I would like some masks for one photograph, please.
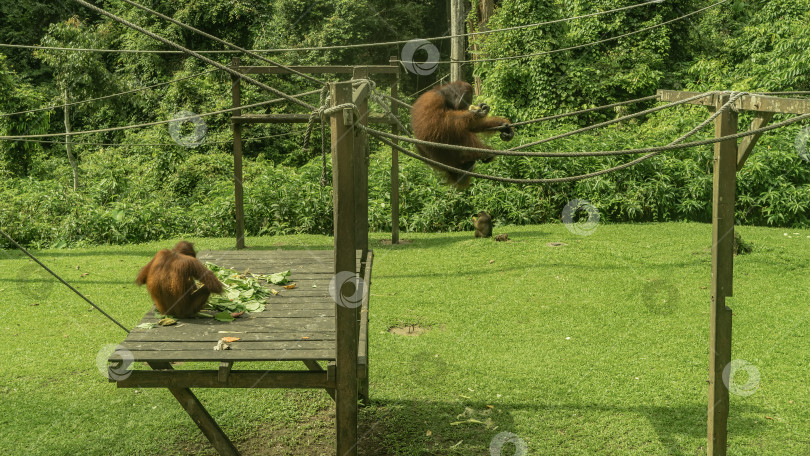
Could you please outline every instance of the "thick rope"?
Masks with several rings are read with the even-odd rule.
[[[436,64],[459,63],[472,63],[489,62],[509,60],[540,56],[578,49],[605,43],[641,33],[678,21],[682,20],[729,1],[730,0],[721,0],[713,4],[703,8],[670,20],[666,21],[631,32],[613,37],[578,45],[552,50],[514,56],[478,59],[474,60],[454,60],[431,62]]]
[[[119,143],[87,142],[72,142],[72,146],[93,146],[116,147],[183,147],[176,143]],[[304,130],[296,130],[283,133],[245,138],[241,141],[244,143],[253,142],[260,140],[269,139],[292,135],[301,133]],[[33,139],[11,139],[7,141],[24,142],[28,142],[44,144],[55,144],[64,145],[64,141],[41,140]],[[225,141],[206,141],[205,145],[232,144],[234,140],[227,140]]]
[[[4,117],[38,112],[48,110],[57,109],[61,109],[72,106],[112,98],[143,91],[183,81],[201,76],[217,71],[215,68],[207,71],[169,81],[127,91],[90,99],[82,100],[60,105],[55,105],[24,111],[9,113],[0,113],[0,117]]]
[[[121,0],[126,3],[148,12],[172,23],[212,40],[250,56],[293,73],[319,85],[325,85],[325,82],[289,67],[266,58],[252,51],[248,50],[209,34],[205,32],[146,7],[131,0]]]
[[[543,157],[550,158],[605,156],[628,155],[651,152],[675,150],[713,144],[719,142],[763,133],[795,123],[810,119],[810,114],[805,114],[782,122],[773,124],[757,129],[726,136],[672,145],[633,149],[606,151],[568,152],[520,152],[508,150],[497,150],[469,148],[475,151],[485,152],[492,155],[509,156]],[[379,138],[388,138],[418,144],[441,147],[445,144],[417,140],[373,129],[369,127],[361,126],[368,133]]]
[[[545,121],[558,119],[586,113],[608,109],[634,103],[658,99],[659,95],[653,95],[649,96],[615,103],[587,109],[548,116],[530,120],[518,122],[510,124],[511,127],[520,126]],[[493,127],[488,130],[496,130],[502,127]]]
[[[0,229],[0,234],[1,234],[20,250],[57,279],[63,284],[76,294],[83,299],[106,317],[120,327],[126,332],[129,333],[130,331],[118,321],[90,300],[84,295],[45,265],[34,256],[26,249],[18,243],[6,233]]]
[[[329,86],[324,85],[320,91],[320,97],[319,108],[311,112],[307,125],[302,144],[302,153],[306,153],[309,148],[309,144],[313,127],[314,127],[315,121],[320,118],[323,124],[323,119],[321,114],[324,109],[326,109],[329,90]]]
[[[197,52],[191,50],[149,31],[103,9],[87,2],[83,0],[72,0],[75,2],[109,18],[119,23],[142,33],[169,46],[173,47],[204,62],[228,73],[260,88],[269,91],[290,101],[306,108],[311,111],[315,109],[315,107],[303,101],[292,97],[279,90],[258,81],[210,59]]]
[[[536,23],[491,30],[444,36],[423,38],[427,41],[434,41],[445,40],[460,37],[467,37],[536,27],[612,13],[630,9],[663,2],[663,0],[650,0],[650,1],[609,10],[571,17]],[[311,47],[267,49],[261,50],[251,50],[255,52],[273,53],[284,52],[332,50],[388,46],[405,44],[412,40],[393,41],[346,45]],[[153,53],[174,54],[181,53],[178,51],[152,50],[103,49],[48,47],[29,45],[7,44],[0,44],[0,47],[32,49],[43,49],[65,51],[101,52],[120,53]],[[220,54],[230,54],[242,51],[216,50],[195,51],[199,53]]]
[[[599,128],[646,115],[652,113],[684,104],[715,94],[717,92],[709,92],[701,94],[678,101],[670,103],[616,118],[605,122],[598,123],[593,125],[568,132],[512,148],[509,150],[518,150],[549,142],[569,136]]]
[[[386,97],[395,101],[395,98],[386,95],[376,90],[376,88],[373,84],[370,91],[371,97],[383,110],[385,116],[394,121],[400,130],[407,133],[408,135],[412,135],[411,130],[404,125],[400,120],[399,117],[393,114],[391,107],[386,100]]]
[[[452,167],[412,152],[384,138],[391,135],[376,131],[360,125],[363,129],[377,137],[383,143],[400,151],[413,158],[446,170],[479,178],[500,182],[530,185],[570,182],[598,176],[630,167],[649,159],[666,150],[691,147],[710,144],[737,138],[759,134],[795,123],[810,119],[810,114],[806,114],[758,129],[717,138],[675,145],[679,142],[698,131],[713,120],[723,112],[729,109],[733,109],[733,103],[745,93],[735,93],[727,103],[706,120],[699,125],[677,139],[669,145],[656,148],[640,149],[633,151],[615,151],[626,153],[654,150],[652,153],[618,166],[582,175],[543,179],[517,179],[486,175]],[[574,154],[560,154],[554,156],[587,156],[583,153]],[[503,151],[488,150],[492,155]],[[399,140],[408,141],[410,138],[395,137]]]
[[[102,133],[146,127],[165,124],[173,122],[180,122],[193,119],[200,117],[206,117],[235,111],[250,108],[286,101],[286,98],[279,98],[262,102],[210,112],[175,119],[124,126],[85,131],[71,132],[69,136],[74,136],[88,134]],[[51,133],[47,134],[22,135],[12,136],[0,136],[0,140],[15,140],[33,138],[56,137],[68,136],[68,133]],[[321,90],[315,90],[294,95],[291,97],[301,97],[317,93]]]
[[[654,112],[669,108],[705,97],[714,94],[713,92],[697,95],[686,99],[625,116],[615,119],[568,132],[516,147],[503,151],[498,151],[489,149],[439,143],[393,135],[389,133],[373,130],[374,134],[378,136],[386,136],[392,139],[401,140],[406,142],[462,152],[476,152],[489,154],[523,156],[555,156],[553,155],[541,155],[537,152],[529,152],[517,153],[518,150],[535,145],[549,142],[569,136],[645,115]]]

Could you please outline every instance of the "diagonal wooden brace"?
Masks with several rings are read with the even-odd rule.
[[[753,150],[762,133],[744,137],[739,146],[737,152],[737,159],[736,170],[740,171],[744,165],[748,157]],[[766,126],[772,118],[774,114],[773,112],[764,112],[758,111],[750,126],[750,130],[755,130]]]
[[[188,388],[168,388],[169,390],[208,439],[221,456],[240,456],[239,452],[233,444],[197,398]],[[172,364],[165,362],[148,362],[149,366],[155,370],[173,370]]]

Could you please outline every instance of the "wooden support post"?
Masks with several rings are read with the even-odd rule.
[[[455,36],[451,38],[450,67],[450,82],[463,80],[462,63],[459,62],[464,60],[465,53],[463,36],[457,36],[464,34],[465,5],[465,1],[461,0],[450,0],[450,23],[451,35]]]
[[[366,269],[366,259],[368,252],[368,168],[369,163],[367,138],[364,130],[354,128],[354,150],[353,165],[355,186],[354,190],[355,212],[355,249],[361,253],[361,265],[360,278],[364,277]],[[371,91],[368,83],[362,83],[354,86],[352,101],[357,106],[358,114],[357,124],[368,125],[368,99]],[[352,75],[355,80],[367,78],[368,74],[364,68],[358,66]],[[358,394],[367,389],[367,379],[358,379]],[[361,306],[354,308],[357,327],[361,326]],[[359,343],[359,331],[358,333],[358,345]]]
[[[354,178],[356,185],[354,189],[355,213],[355,249],[362,251],[362,261],[364,261],[368,250],[368,169],[369,162],[367,141],[365,131],[357,128],[354,131],[354,149],[353,162]],[[370,86],[366,82],[353,89],[352,102],[357,106],[359,117],[356,121],[363,125],[368,126],[368,100],[370,92]],[[353,80],[364,79],[368,77],[367,71],[361,67],[357,67],[353,74]]]
[[[218,376],[218,381],[223,383],[228,381],[227,380],[230,373],[232,368],[233,362],[227,361],[223,361],[219,363]]]
[[[715,143],[714,158],[713,191],[712,268],[712,291],[710,346],[708,410],[708,445],[707,456],[725,456],[727,444],[727,423],[729,411],[729,399],[728,378],[725,382],[722,374],[731,361],[731,347],[732,311],[725,304],[726,298],[732,296],[735,195],[737,156],[737,143],[736,139]],[[715,120],[715,136],[719,137],[736,134],[738,117],[736,112],[728,109]],[[729,95],[724,94],[717,97],[715,109],[718,109],[729,100]]]
[[[168,388],[171,393],[181,405],[221,456],[239,456],[239,452],[226,435],[192,392],[187,388]],[[149,366],[155,370],[174,370],[169,362],[148,362]]]
[[[353,167],[354,144],[353,109],[345,109],[331,115],[331,119],[334,226],[334,273],[343,275],[356,273],[355,227],[355,205],[354,190],[356,182]],[[336,448],[337,456],[357,456],[357,416],[358,412],[357,365],[358,336],[356,310],[343,304],[342,289],[335,290],[336,304],[336,424],[337,431]],[[330,83],[332,106],[352,102],[352,83],[348,82]]]
[[[320,365],[317,361],[311,360],[304,360],[303,362],[310,371],[317,372],[322,372],[327,373]],[[335,398],[335,389],[326,389],[327,394],[334,400]]]
[[[391,243],[394,245],[399,243],[399,175],[398,150],[392,146],[391,179],[391,196],[390,200],[391,206],[392,228],[392,238]],[[398,73],[391,87],[391,97],[397,100],[398,94],[398,88],[399,76]],[[397,103],[391,102],[391,111],[394,116],[397,116],[399,107]],[[392,133],[396,135],[400,135],[400,129],[396,123],[392,123]],[[398,66],[398,60],[397,56],[391,56],[390,61],[392,66]],[[398,141],[393,140],[394,144],[398,144]]]
[[[72,152],[71,124],[68,103],[69,105],[69,92],[66,87],[63,92],[64,96],[64,102],[65,104],[63,108],[65,131],[66,132],[65,139],[65,145],[68,158],[72,170],[73,182],[73,189],[75,193],[78,189],[79,182],[78,179],[78,167],[76,159]]]
[[[364,366],[364,375],[360,376],[359,387],[359,397],[363,405],[367,405],[370,403],[369,386],[370,371],[369,346],[369,321],[370,317],[369,310],[369,293],[364,293],[360,309],[359,333],[360,341],[358,351],[358,356],[363,358],[360,364]],[[366,267],[363,278],[366,290],[370,290],[371,282],[371,265],[373,261],[373,253],[371,250],[365,259]]]
[[[245,249],[244,219],[242,173],[242,123],[233,123],[233,130],[234,142],[233,144],[234,168],[235,225],[236,249]],[[234,108],[241,106],[241,79],[232,75],[232,103]],[[233,58],[231,62],[231,67],[240,67],[240,58]],[[241,116],[241,110],[236,110],[232,112],[232,116]]]

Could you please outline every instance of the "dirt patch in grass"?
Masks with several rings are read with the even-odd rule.
[[[429,331],[431,327],[424,327],[417,324],[411,324],[413,325],[396,326],[389,328],[388,332],[396,335],[407,336],[418,336],[423,334]]]

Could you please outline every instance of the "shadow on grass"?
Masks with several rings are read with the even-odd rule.
[[[498,403],[494,406],[481,402],[454,402],[403,400],[373,401],[368,408],[361,409],[360,428],[360,455],[391,456],[406,454],[457,455],[491,455],[490,446],[497,443],[496,436],[503,432],[513,432],[527,444],[528,454],[547,454],[555,447],[565,454],[600,454],[590,452],[589,448],[610,446],[610,442],[575,442],[577,430],[566,429],[565,418],[578,415],[587,423],[589,416],[602,415],[599,423],[605,423],[604,416],[615,416],[617,421],[624,415],[645,416],[659,438],[651,447],[664,449],[651,453],[672,456],[693,455],[706,450],[706,404],[671,406],[629,406],[597,404],[520,404]],[[760,416],[765,410],[754,406],[736,405],[733,414],[735,434],[750,436],[757,427],[755,416]],[[514,413],[543,417],[543,428],[532,430],[531,439],[515,430]],[[509,455],[515,454],[515,446],[507,442],[498,454]],[[536,439],[542,440],[545,450],[539,448]],[[683,442],[700,442],[697,448]],[[638,445],[648,445],[646,441],[639,440]]]
[[[461,232],[445,233],[442,235],[434,232],[430,238],[424,238],[403,232],[400,233],[400,240],[402,243],[394,245],[390,244],[391,237],[387,237],[380,239],[375,237],[369,241],[369,247],[376,250],[423,249],[442,247],[472,240],[476,240],[476,242],[497,242],[492,238],[475,238],[472,230],[467,232]],[[494,229],[493,236],[500,234],[508,234],[511,242],[518,242],[522,240],[534,239],[539,238],[553,240],[553,233],[549,230],[521,230],[511,235],[509,228],[514,227],[503,227]]]

